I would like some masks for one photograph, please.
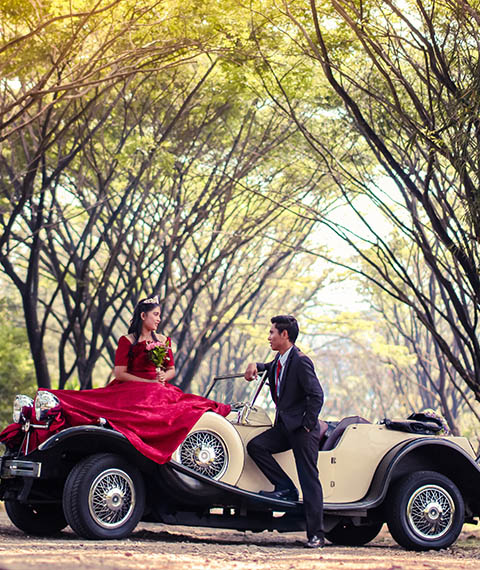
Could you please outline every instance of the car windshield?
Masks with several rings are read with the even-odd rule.
[[[261,388],[262,380],[262,376],[257,380],[250,382],[245,381],[242,373],[237,375],[231,375],[214,377],[204,395],[213,400],[234,406],[238,404],[246,404],[251,402],[258,390],[260,390],[255,401],[255,407],[262,408],[270,415],[275,413],[275,408],[266,382]]]

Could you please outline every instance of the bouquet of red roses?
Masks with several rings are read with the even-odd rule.
[[[167,360],[168,351],[171,345],[170,339],[166,339],[165,341],[146,341],[146,349],[149,354],[151,360],[157,369],[160,368],[164,368]]]

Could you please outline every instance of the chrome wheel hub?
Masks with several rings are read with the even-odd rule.
[[[124,503],[124,494],[121,489],[115,488],[107,492],[105,496],[105,503],[108,508],[114,511],[121,509]]]
[[[208,467],[214,463],[216,459],[215,448],[202,446],[196,449],[194,453],[196,463],[199,467],[204,468]]]
[[[180,463],[185,466],[201,474],[217,479],[221,477],[227,468],[228,462],[227,454],[225,444],[218,435],[208,431],[199,431],[191,434],[187,437],[180,447],[179,454]]]
[[[432,524],[436,524],[441,517],[443,513],[443,509],[441,505],[436,502],[427,505],[424,510],[424,518]]]
[[[407,505],[407,516],[408,522],[413,532],[424,539],[431,540],[435,540],[445,535],[451,527],[453,523],[455,511],[455,504],[450,494],[443,488],[436,485],[425,485],[416,490],[411,497]]]
[[[133,481],[127,473],[119,469],[109,469],[99,474],[91,485],[88,500],[88,504],[90,513],[95,522],[100,526],[104,528],[111,529],[117,528],[125,523],[130,517],[135,506],[135,491]]]

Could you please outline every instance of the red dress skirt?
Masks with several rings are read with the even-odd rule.
[[[155,382],[123,381],[115,380],[106,387],[80,391],[74,390],[48,390],[60,400],[60,410],[54,409],[50,412],[53,418],[49,430],[35,430],[36,438],[31,438],[30,451],[52,434],[71,426],[98,424],[100,418],[105,418],[113,428],[126,436],[135,448],[147,457],[158,463],[166,463],[193,426],[206,411],[213,411],[225,417],[230,411],[230,406],[210,400],[200,396],[185,393],[169,383],[165,385]],[[127,365],[127,371],[140,377],[154,379],[156,374],[155,366],[151,362],[143,341],[132,347],[130,358],[128,354],[131,344],[126,337],[121,337],[115,359],[115,365]],[[21,432],[21,424],[11,424],[0,435],[0,441],[6,444],[17,442]],[[170,349],[170,363],[165,363],[168,368],[173,365],[173,356]]]

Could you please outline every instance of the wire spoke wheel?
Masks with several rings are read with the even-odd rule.
[[[221,477],[227,468],[228,464],[228,457],[225,444],[219,436],[209,431],[199,431],[189,434],[180,447],[179,454],[180,463],[198,473],[217,479]]]
[[[131,533],[143,515],[145,508],[145,486],[142,473],[133,465],[120,455],[111,453],[98,453],[84,458],[74,466],[67,478],[63,493],[63,507],[67,521],[76,534],[85,538],[98,539],[119,539],[123,538]]]
[[[132,480],[128,474],[119,469],[110,469],[99,474],[92,484],[90,489],[88,501],[89,509],[93,518],[98,524],[104,528],[111,529],[121,526],[130,517],[135,505],[135,490]]]
[[[408,521],[413,530],[420,536],[426,539],[436,539],[445,535],[451,527],[453,523],[455,511],[455,505],[453,500],[449,493],[444,489],[435,485],[425,485],[417,490],[411,497],[407,505],[407,513]]]
[[[406,548],[416,550],[426,550],[447,548],[458,538],[465,519],[465,506],[462,494],[454,482],[445,475],[434,471],[423,470],[412,472],[398,479],[390,491],[387,499],[388,507],[386,511],[388,527],[392,536],[398,543]]]

